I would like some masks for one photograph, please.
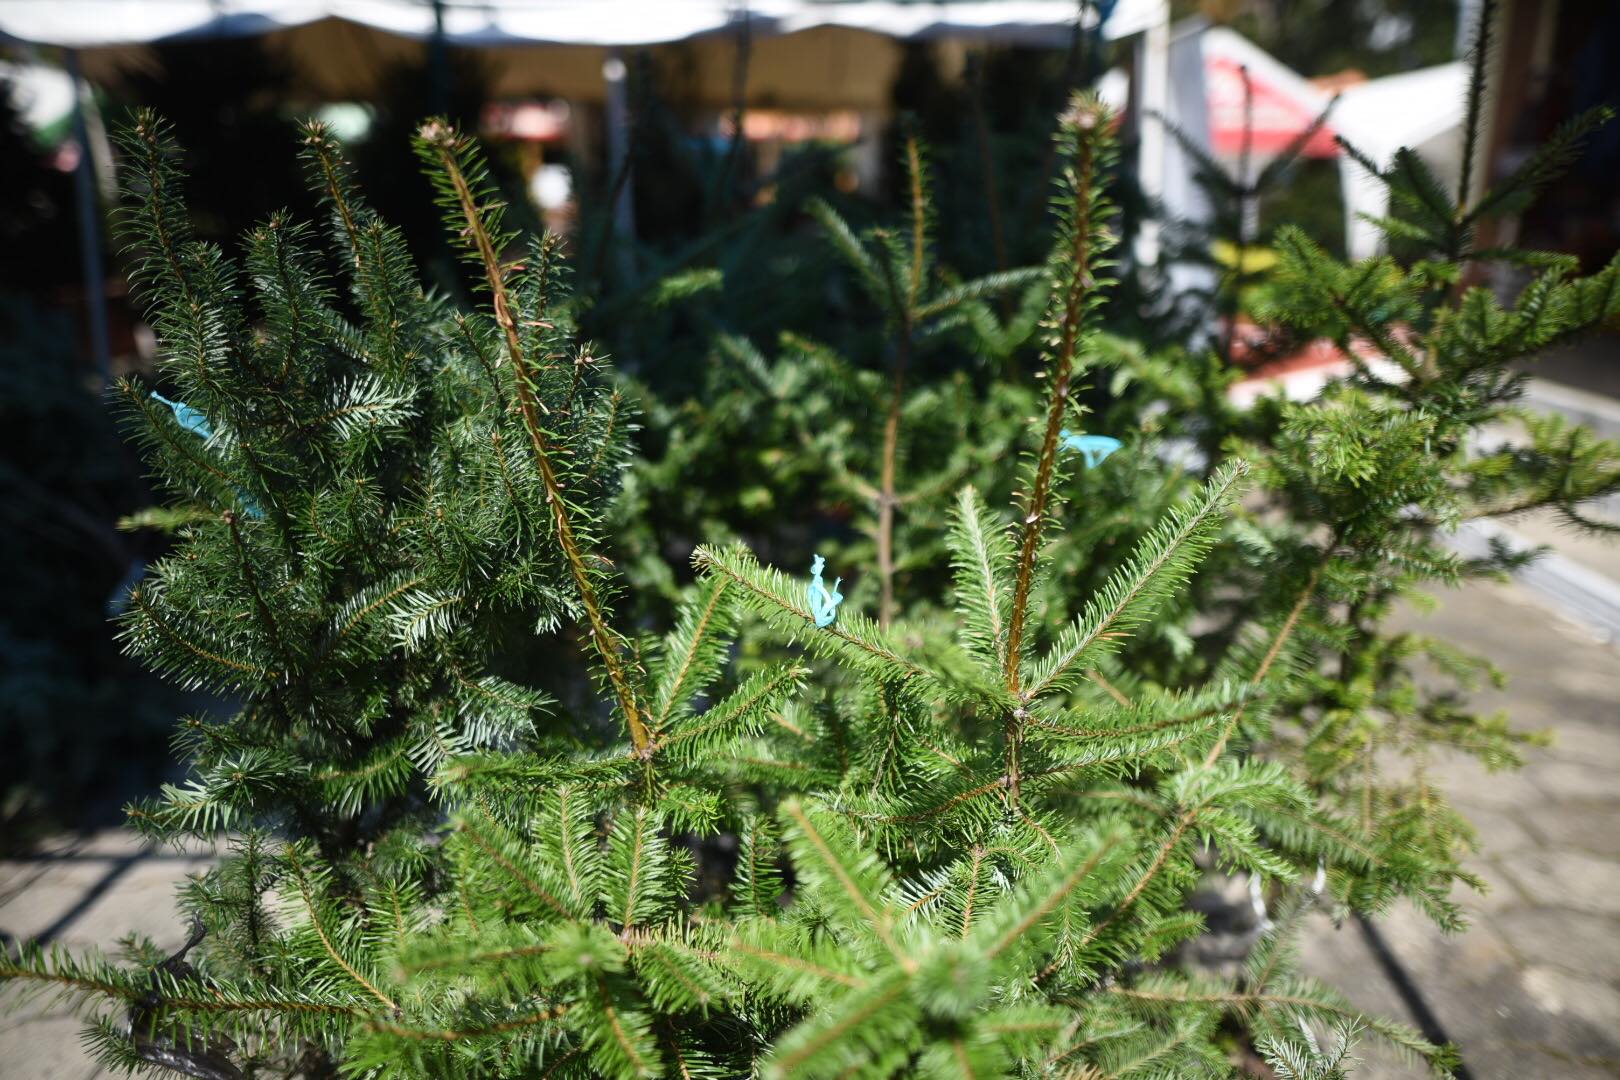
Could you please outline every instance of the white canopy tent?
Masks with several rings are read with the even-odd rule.
[[[301,92],[318,101],[362,100],[383,72],[438,45],[477,49],[493,63],[497,96],[551,96],[606,105],[610,115],[623,115],[623,64],[613,62],[621,49],[676,46],[689,51],[694,101],[724,107],[736,99],[737,56],[747,48],[745,102],[782,108],[886,110],[904,39],[942,42],[962,57],[967,47],[997,44],[1062,47],[1073,38],[1077,9],[1105,40],[1137,38],[1135,101],[1144,110],[1163,111],[1168,93],[1168,0],[1124,0],[1078,8],[1074,0],[942,0],[910,3],[893,0],[7,0],[0,4],[0,42],[67,49],[68,64],[94,81],[114,81],[124,72],[151,62],[151,45],[256,36],[291,65]],[[1164,178],[1164,135],[1157,125],[1143,126],[1138,174],[1148,195],[1157,196]],[[89,163],[86,153],[81,169],[87,274],[94,265]],[[1150,234],[1138,254],[1155,260],[1157,249]],[[1107,15],[1096,25],[1098,7]]]
[[[448,38],[459,45],[547,44],[646,45],[674,41],[724,29],[745,16],[784,34],[820,26],[840,26],[904,38],[984,34],[1036,44],[1062,44],[1073,25],[1078,6],[1068,0],[939,0],[932,2],[785,0],[445,0],[440,5],[428,0],[11,0],[0,7],[0,30],[16,39],[83,48],[95,46],[269,33],[335,19],[410,38],[425,39],[434,35],[439,17]],[[1158,0],[1118,0],[1108,15],[1103,33],[1115,38],[1141,32],[1164,16],[1167,7]]]
[[[1350,143],[1384,169],[1390,165],[1397,150],[1406,147],[1415,151],[1443,182],[1455,185],[1460,178],[1463,147],[1464,98],[1467,85],[1467,68],[1461,61],[1364,82],[1343,91],[1334,113],[1334,126]],[[1353,259],[1371,256],[1379,251],[1381,232],[1364,216],[1377,217],[1388,214],[1387,190],[1346,154],[1339,161],[1346,216],[1347,254]]]
[[[1235,170],[1246,138],[1252,173],[1291,143],[1333,101],[1328,121],[1302,149],[1305,157],[1338,158],[1344,204],[1347,254],[1355,260],[1378,252],[1382,234],[1368,218],[1388,214],[1387,190],[1352,158],[1340,152],[1334,136],[1341,136],[1381,168],[1387,168],[1400,148],[1412,148],[1444,183],[1455,184],[1460,177],[1466,65],[1456,62],[1354,84],[1334,98],[1232,30],[1190,18],[1170,32],[1171,87],[1165,115],[1196,144]],[[1205,220],[1209,210],[1193,178],[1196,163],[1173,142],[1168,147],[1162,200],[1172,217],[1192,221]],[[1205,271],[1175,268],[1184,286],[1209,285]],[[1252,100],[1251,128],[1245,136],[1243,74],[1247,74]],[[1109,91],[1121,81],[1113,71],[1104,79],[1105,94],[1118,105],[1125,91]]]
[[[420,57],[433,41],[483,51],[496,69],[495,93],[504,96],[547,95],[598,103],[606,96],[601,67],[612,50],[682,44],[695,51],[696,97],[726,105],[733,97],[731,68],[737,40],[746,33],[751,50],[749,101],[784,107],[880,107],[899,64],[899,40],[932,40],[963,46],[992,43],[1063,47],[1072,35],[1077,9],[1075,0],[952,0],[934,3],[804,0],[409,0],[8,0],[0,5],[0,39],[77,49],[87,77],[100,82],[149,60],[147,45],[254,35],[292,64],[301,90],[322,101],[360,98],[391,63]],[[1117,0],[1099,31],[1110,41],[1164,26],[1168,0]]]

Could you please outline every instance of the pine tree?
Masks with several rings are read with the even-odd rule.
[[[928,479],[947,514],[900,511],[911,398],[898,361],[932,333],[927,305],[964,289],[929,271],[925,199],[914,200],[907,232],[859,236],[822,217],[888,319],[893,363],[867,390],[885,424],[839,428],[825,397],[805,443],[869,487],[873,552],[848,601],[837,592],[862,562],[816,557],[808,586],[733,542],[699,548],[696,581],[661,639],[613,611],[621,579],[605,556],[625,408],[590,351],[573,343],[555,244],[538,243],[519,262],[472,145],[438,121],[416,143],[488,309],[461,313],[413,288],[393,235],[360,204],[328,136],[309,130],[312,171],[328,201],[357,322],[324,282],[290,224],[277,225],[248,258],[261,327],[252,327],[219,252],[185,241],[173,169],[147,126],[141,263],[176,390],[171,405],[125,389],[185,531],[181,548],[128,621],[131,646],[153,666],[244,698],[242,714],[190,737],[197,780],[137,813],[156,829],[241,828],[233,853],[182,897],[195,931],[173,956],[136,940],[114,959],[28,949],[0,969],[8,987],[68,995],[96,1019],[91,1044],[109,1064],[208,1076],[364,1074],[378,1077],[968,1075],[1132,1076],[1222,1074],[1237,1038],[1289,1076],[1342,1076],[1355,1038],[1370,1030],[1446,1072],[1454,1055],[1298,976],[1294,942],[1313,909],[1374,915],[1405,898],[1451,928],[1468,832],[1425,779],[1425,757],[1444,744],[1508,764],[1522,740],[1417,685],[1412,664],[1428,654],[1464,677],[1476,669],[1449,650],[1385,629],[1389,612],[1416,587],[1511,565],[1506,553],[1470,565],[1444,548],[1444,528],[1471,515],[1551,507],[1582,523],[1584,499],[1620,488],[1620,451],[1560,422],[1519,416],[1511,362],[1620,314],[1620,263],[1585,279],[1558,256],[1512,254],[1542,272],[1510,309],[1463,282],[1464,264],[1508,254],[1474,249],[1477,221],[1535,187],[1580,141],[1578,123],[1492,195],[1451,198],[1407,155],[1385,174],[1400,213],[1387,227],[1430,254],[1344,267],[1296,235],[1283,236],[1276,317],[1373,345],[1401,375],[1370,365],[1308,404],[1217,405],[1224,376],[1209,366],[1166,386],[1167,365],[1103,333],[1113,212],[1104,194],[1113,148],[1108,113],[1083,95],[1061,117],[1053,253],[1033,282],[1041,375],[1008,435],[1010,490],[980,495],[952,462]],[[1140,396],[1206,401],[1205,448],[1223,448],[1202,484],[1142,483],[1086,457],[1086,381],[1106,369]],[[1204,930],[1187,899],[1213,865],[1255,881],[1273,922],[1236,973],[1221,978],[1175,964],[1175,949]],[[522,715],[470,712],[511,643],[513,624],[575,631],[595,677],[535,725],[540,696],[500,683]],[[346,677],[317,683],[334,627],[376,619],[346,656]],[[1529,442],[1510,450],[1476,447],[1482,424],[1519,417]],[[1069,541],[1112,514],[1129,555]],[[898,589],[901,564],[948,580],[948,595]],[[982,308],[972,290],[935,314],[953,332]],[[354,401],[379,418],[305,430]],[[1381,773],[1392,748],[1417,764],[1411,775]],[[1147,647],[1170,627],[1184,644],[1169,657]],[[1113,482],[1127,506],[1095,505]],[[404,572],[430,578],[389,597]],[[1193,637],[1187,597],[1206,617]]]
[[[535,744],[548,695],[505,677],[512,634],[558,626],[592,603],[591,574],[567,539],[572,522],[595,517],[616,483],[625,423],[621,398],[600,382],[592,355],[573,348],[564,275],[554,240],[533,244],[521,266],[495,265],[493,314],[457,311],[421,288],[397,231],[380,221],[355,191],[337,144],[319,123],[304,128],[304,156],[312,189],[329,210],[331,245],[323,251],[312,228],[275,214],[248,236],[242,268],[191,234],[173,142],[160,119],[140,113],[122,140],[129,191],[124,219],[134,277],[162,346],[158,366],[169,396],[127,380],[116,395],[171,504],[143,520],[177,531],[179,545],[130,592],[120,635],[128,652],[173,682],[241,703],[231,716],[185,718],[175,740],[190,777],[129,810],[133,825],[157,840],[236,834],[232,855],[185,899],[207,936],[197,950],[214,979],[258,979],[273,998],[299,983],[296,971],[274,981],[263,892],[299,873],[292,852],[317,852],[334,896],[355,905],[418,895],[439,859],[428,831],[441,814],[429,782],[447,759],[474,749]],[[472,148],[442,125],[425,130],[417,148],[440,176],[451,222],[480,218],[480,268],[508,251]],[[156,1026],[140,1052],[157,1053],[175,1037]],[[324,259],[328,250],[348,290],[341,296]],[[269,835],[297,840],[283,857]]]
[[[1611,116],[1601,109],[1572,119],[1518,169],[1477,195],[1466,165],[1456,191],[1448,191],[1414,152],[1402,149],[1385,169],[1345,146],[1389,190],[1393,215],[1379,222],[1397,252],[1351,266],[1332,258],[1294,228],[1283,228],[1275,242],[1280,260],[1260,316],[1333,341],[1356,369],[1309,403],[1265,398],[1247,413],[1214,413],[1211,436],[1224,435],[1225,450],[1252,462],[1261,491],[1224,576],[1235,598],[1209,642],[1230,642],[1251,624],[1292,625],[1303,650],[1277,657],[1304,672],[1281,713],[1291,721],[1272,730],[1236,728],[1268,756],[1288,762],[1320,797],[1357,819],[1363,833],[1402,833],[1436,858],[1454,863],[1474,845],[1472,830],[1449,806],[1429,774],[1437,754],[1450,748],[1474,756],[1489,770],[1512,767],[1536,737],[1468,708],[1467,691],[1501,677],[1488,662],[1419,633],[1392,629],[1390,619],[1402,602],[1424,602],[1427,590],[1511,571],[1536,555],[1496,547],[1483,558],[1464,558],[1449,541],[1460,523],[1544,511],[1577,528],[1614,532],[1614,526],[1585,512],[1582,504],[1620,490],[1620,447],[1556,416],[1524,410],[1525,362],[1620,318],[1620,260],[1584,278],[1569,255],[1478,246],[1480,224],[1527,200],[1577,155],[1583,139]],[[1473,51],[1463,161],[1472,162],[1479,131],[1493,4],[1481,11]],[[1503,261],[1536,272],[1509,305],[1471,279],[1483,268]],[[1444,925],[1456,925],[1455,909],[1438,886],[1424,905]],[[1451,875],[1474,884],[1455,864]]]
[[[882,624],[854,612],[817,575],[808,590],[738,547],[700,549],[701,582],[663,641],[631,640],[614,630],[592,510],[571,488],[582,463],[559,452],[577,363],[557,363],[534,293],[511,287],[550,272],[541,258],[520,274],[501,262],[500,208],[479,189],[474,151],[440,123],[428,125],[419,144],[470,257],[481,267],[495,317],[471,351],[501,356],[516,407],[463,414],[512,423],[545,496],[520,553],[563,561],[550,575],[570,584],[568,617],[590,641],[603,699],[590,732],[540,735],[530,747],[460,745],[429,763],[429,790],[443,813],[431,874],[373,860],[357,888],[347,859],[303,838],[246,834],[235,857],[189,893],[199,926],[186,950],[169,958],[136,944],[123,964],[30,950],[3,970],[15,984],[61,991],[100,1013],[93,1041],[105,1060],[128,1069],[159,1062],[195,1075],[318,1074],[329,1068],[382,1077],[1094,1073],[1118,1075],[1219,1070],[1224,1025],[1238,1025],[1283,1062],[1320,1064],[1299,1024],[1371,1025],[1330,992],[1293,976],[1286,918],[1237,981],[1216,982],[1154,965],[1201,924],[1183,905],[1204,850],[1287,891],[1300,912],[1312,898],[1295,885],[1320,868],[1336,898],[1369,909],[1430,888],[1436,865],[1401,837],[1368,839],[1321,808],[1283,765],[1225,754],[1243,717],[1265,717],[1293,673],[1277,663],[1297,624],[1274,627],[1263,659],[1236,652],[1221,679],[1176,689],[1132,682],[1129,696],[1100,670],[1187,580],[1223,529],[1246,470],[1235,462],[1171,511],[1056,634],[1054,613],[1036,613],[1048,537],[1067,521],[1065,430],[1081,419],[1072,389],[1092,359],[1110,235],[1102,181],[1112,150],[1107,111],[1080,97],[1062,119],[1057,243],[1045,271],[1045,409],[1035,420],[1013,523],[963,489],[947,537],[958,618]],[[708,702],[746,612],[775,646],[735,689]],[[236,527],[284,493],[245,471],[212,491]],[[1444,1053],[1396,1026],[1376,1025],[1400,1045],[1443,1063]],[[814,694],[796,694],[808,657],[826,668]],[[214,574],[245,585],[263,574],[224,564]]]
[[[136,823],[160,836],[274,822],[312,839],[331,858],[369,842],[424,806],[422,782],[448,754],[527,739],[545,698],[488,670],[511,624],[553,626],[580,599],[559,581],[563,552],[529,540],[552,529],[552,483],[566,482],[573,503],[601,503],[613,481],[619,401],[588,381],[589,355],[534,371],[500,359],[501,343],[556,354],[570,348],[555,244],[534,247],[520,285],[526,325],[455,312],[420,288],[396,232],[375,218],[353,189],[335,143],[319,124],[306,128],[305,154],[312,185],[330,209],[336,257],[351,288],[347,306],[333,287],[310,228],[275,215],[249,235],[244,269],[190,236],[171,144],[160,121],[142,114],[123,141],[133,181],[126,220],[135,275],[164,348],[159,365],[173,398],[126,380],[117,391],[159,481],[179,501],[161,516],[180,530],[181,544],[131,594],[121,633],[130,652],[175,681],[241,699],[243,708],[224,723],[188,720],[178,736],[194,776],[132,812]],[[526,424],[536,401],[549,402],[566,481],[551,479],[538,467]]]

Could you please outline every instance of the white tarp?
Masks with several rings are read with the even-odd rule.
[[[1344,138],[1383,169],[1390,165],[1397,149],[1412,148],[1444,182],[1454,185],[1460,178],[1467,71],[1465,63],[1456,62],[1365,82],[1343,90],[1333,115],[1334,125]],[[1347,254],[1354,259],[1377,254],[1383,234],[1362,215],[1378,217],[1388,214],[1387,190],[1347,155],[1340,158],[1340,170],[1346,216]]]
[[[960,36],[1061,45],[1073,25],[1077,8],[1073,0],[956,0],[935,3],[831,2],[816,0],[445,0],[443,8],[445,38],[456,46],[551,45],[636,46],[679,41],[732,28],[746,17],[753,34],[789,33],[820,27],[843,27],[899,38]],[[424,40],[435,34],[435,10],[429,0],[8,0],[0,5],[0,35],[27,42],[85,49],[214,37],[268,34],[335,18],[392,35]],[[1163,17],[1166,0],[1119,0],[1102,32],[1111,39],[1136,34]]]
[[[936,3],[900,3],[882,0],[444,0],[444,38],[450,46],[478,49],[495,97],[555,96],[589,104],[604,101],[603,64],[614,48],[654,47],[680,53],[674,62],[687,82],[683,91],[692,102],[725,108],[734,100],[733,72],[740,47],[748,42],[748,101],[780,108],[885,110],[901,60],[900,39],[944,41],[959,55],[968,46],[991,43],[1062,47],[1072,38],[1076,0],[954,0]],[[109,83],[154,63],[149,46],[161,42],[204,42],[230,36],[254,36],[293,73],[293,92],[303,100],[365,100],[391,68],[423,64],[436,24],[431,0],[0,0],[0,39],[76,48],[90,81]],[[1119,0],[1101,30],[1110,39],[1136,34],[1165,20],[1168,0]]]

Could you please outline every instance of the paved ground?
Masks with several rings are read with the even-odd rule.
[[[1506,524],[1513,532],[1533,544],[1548,546],[1560,556],[1598,573],[1612,581],[1620,581],[1620,544],[1607,534],[1594,534],[1571,527],[1555,515],[1543,512],[1515,517]]]
[[[46,849],[32,859],[0,862],[0,932],[12,939],[48,937],[72,949],[115,948],[119,938],[131,933],[145,934],[161,944],[178,947],[186,936],[173,904],[175,883],[209,865],[206,855],[146,850],[129,835],[113,831]],[[21,1011],[0,1011],[0,1080],[86,1080],[111,1075],[90,1064],[77,1042],[82,1023],[50,1000],[37,1000]]]
[[[1336,929],[1324,920],[1308,938],[1307,968],[1338,985],[1361,1007],[1417,1023],[1424,1015],[1460,1045],[1469,1075],[1478,1080],[1620,1076],[1620,779],[1620,651],[1516,585],[1480,585],[1446,596],[1440,611],[1412,623],[1495,659],[1513,679],[1507,691],[1482,698],[1483,706],[1507,708],[1519,727],[1553,730],[1557,742],[1519,773],[1489,776],[1471,764],[1448,765],[1443,772],[1452,798],[1478,824],[1486,849],[1473,866],[1492,886],[1488,895],[1461,897],[1474,922],[1468,932],[1448,940],[1410,909],[1397,910],[1378,930],[1397,968],[1394,977],[1354,922]],[[110,832],[27,861],[0,862],[0,932],[17,938],[43,934],[72,947],[107,946],[133,930],[175,946],[185,937],[170,903],[175,882],[207,865],[204,855],[143,852],[126,837]],[[0,1018],[0,1080],[86,1080],[103,1074],[86,1062],[75,1041],[80,1024],[58,1006],[42,1003]],[[1379,1080],[1422,1076],[1422,1072],[1368,1045],[1358,1076]]]
[[[1485,851],[1470,866],[1492,886],[1486,895],[1461,894],[1473,924],[1466,933],[1447,939],[1417,913],[1402,907],[1378,926],[1403,975],[1392,980],[1354,922],[1336,930],[1324,920],[1308,941],[1307,968],[1344,989],[1362,1007],[1418,1023],[1419,1015],[1399,991],[1404,980],[1439,1027],[1460,1046],[1468,1073],[1479,1080],[1620,1077],[1620,718],[1620,649],[1596,641],[1590,631],[1553,613],[1517,585],[1490,585],[1449,594],[1439,612],[1411,623],[1492,657],[1512,678],[1507,691],[1478,698],[1483,706],[1508,709],[1517,727],[1552,730],[1556,742],[1518,773],[1490,775],[1462,761],[1443,770],[1450,797],[1478,825]],[[1369,1046],[1358,1076],[1383,1079],[1424,1075]]]
[[[1554,381],[1559,384],[1620,400],[1620,335],[1610,333],[1589,337],[1524,362],[1523,369],[1537,377]]]

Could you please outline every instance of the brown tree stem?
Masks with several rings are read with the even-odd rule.
[[[1263,681],[1297,626],[1299,620],[1314,595],[1327,560],[1336,546],[1336,541],[1324,555],[1323,559],[1313,570],[1299,596],[1272,640],[1268,650],[1250,681],[1250,685],[1256,685]],[[1206,756],[1203,767],[1208,770],[1215,765],[1244,715],[1244,708],[1239,708],[1224,727],[1221,734]]]
[[[1016,695],[1020,690],[1020,660],[1035,562],[1041,540],[1050,497],[1062,425],[1067,409],[1075,357],[1081,333],[1086,300],[1095,282],[1088,267],[1092,234],[1092,191],[1095,180],[1095,150],[1091,139],[1081,138],[1075,170],[1076,216],[1073,226],[1071,257],[1075,276],[1066,296],[1059,326],[1058,346],[1052,364],[1051,392],[1034,481],[1026,503],[1009,626],[1005,676],[1009,691]]]
[[[1060,439],[1088,298],[1096,284],[1090,268],[1096,162],[1096,139],[1082,131],[1077,139],[1073,179],[1075,210],[1069,255],[1073,269],[1059,321],[1057,346],[1050,365],[1051,391],[1034,480],[1025,505],[1008,633],[1004,672],[1007,690],[1016,698],[1022,693],[1020,664],[1034,570],[1050,500]],[[1021,706],[1008,710],[1004,734],[1008,805],[1017,806],[1020,799],[1021,746],[1025,735],[1027,711]],[[1093,114],[1092,123],[1101,122]]]
[[[544,406],[535,398],[532,377],[512,310],[502,267],[468,182],[454,154],[456,135],[439,125],[431,125],[427,131],[452,185],[492,293],[495,320],[504,334],[513,367],[521,414],[532,444],[559,541],[587,616],[592,639],[616,696],[637,755],[645,758],[653,743],[628,673],[619,636],[608,626],[574,529],[552,461],[547,436],[538,416]]]
[[[879,490],[876,497],[878,511],[877,554],[881,590],[879,613],[879,625],[886,630],[892,622],[895,612],[894,579],[894,535],[895,513],[899,501],[896,492],[896,465],[901,411],[903,403],[905,369],[909,358],[911,330],[909,318],[902,326],[897,348],[889,407],[885,422]]]

